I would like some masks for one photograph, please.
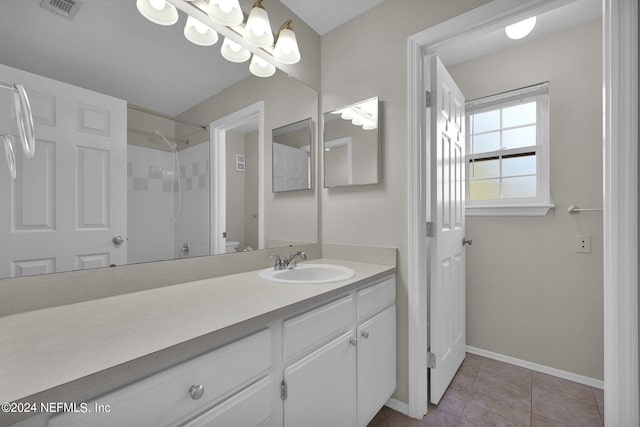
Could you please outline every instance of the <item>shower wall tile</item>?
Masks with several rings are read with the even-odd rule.
[[[133,180],[133,190],[136,191],[148,191],[149,189],[149,182],[148,178],[140,178],[134,177]]]
[[[199,176],[199,162],[198,164],[197,162],[192,164],[192,176]]]
[[[192,187],[193,177],[190,177],[186,179],[186,191],[191,191],[192,189]]]
[[[162,183],[162,191],[167,193],[171,192],[172,186],[172,181],[168,180],[163,180]]]
[[[199,179],[199,188],[202,189],[207,189],[208,179],[208,175],[202,175],[198,177]]]
[[[129,177],[133,177],[133,163],[131,162],[127,162],[127,176]]]
[[[151,165],[148,170],[148,177],[151,179],[162,179],[163,177],[163,168],[159,166]]]

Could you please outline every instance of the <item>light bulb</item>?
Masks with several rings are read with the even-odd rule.
[[[354,117],[354,113],[350,109],[346,108],[342,111],[341,116],[341,118],[345,120],[352,120]]]
[[[505,32],[508,37],[515,40],[524,38],[532,31],[536,24],[536,16],[529,18],[511,25],[505,27]]]
[[[149,4],[155,9],[159,11],[163,9],[166,5],[166,1],[164,0],[149,0]]]

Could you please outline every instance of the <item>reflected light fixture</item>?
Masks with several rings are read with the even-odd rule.
[[[378,102],[377,98],[372,98],[372,99],[338,110],[332,112],[332,114],[339,114],[342,119],[352,122],[353,125],[360,126],[365,130],[373,130],[378,128]]]
[[[184,35],[189,41],[197,45],[204,46],[210,46],[215,44],[218,40],[218,33],[192,16],[188,16],[184,31]]]
[[[516,40],[521,39],[525,37],[532,31],[536,24],[536,16],[529,18],[511,25],[505,27],[505,32],[507,36],[511,39]]]
[[[162,25],[172,25],[178,21],[178,8],[187,14],[187,20],[184,29],[184,35],[192,43],[202,46],[211,46],[217,42],[221,33],[225,36],[221,49],[221,55],[230,62],[242,63],[253,57],[249,67],[251,73],[260,77],[271,77],[281,65],[292,65],[298,63],[301,57],[295,33],[292,29],[292,21],[288,20],[280,27],[275,45],[268,15],[262,4],[264,0],[255,0],[245,25],[243,22],[244,16],[238,0],[136,0],[136,5],[140,13],[150,21]]]
[[[150,21],[160,25],[169,26],[175,24],[178,19],[178,13],[176,7],[168,3],[164,0],[137,0],[136,4],[137,8],[142,15]]]

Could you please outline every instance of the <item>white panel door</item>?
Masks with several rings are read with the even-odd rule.
[[[127,196],[126,175],[126,102],[115,98],[8,67],[0,66],[0,80],[23,83],[30,99],[35,122],[36,156],[31,161],[24,158],[21,147],[15,147],[17,163],[17,180],[10,183],[6,164],[0,164],[0,192],[3,202],[0,209],[0,278],[107,266],[126,263],[126,205]],[[10,133],[19,141],[11,91],[0,91],[0,133]],[[123,236],[125,242],[118,247],[112,240],[114,236]]]
[[[358,341],[357,358],[358,408],[358,426],[363,427],[371,420],[392,395],[396,387],[396,313],[395,305],[388,308],[371,319],[360,325],[357,330]]]
[[[464,205],[465,201],[465,156],[464,97],[438,57],[432,57],[429,64],[431,72],[431,105],[428,112],[431,125],[430,144],[431,219],[433,223],[434,233],[431,243],[430,278],[430,352],[434,354],[436,366],[430,370],[430,402],[437,404],[443,395],[465,356],[465,256],[463,242],[465,231]]]
[[[353,330],[344,334],[285,369],[284,377],[288,390],[288,395],[284,403],[284,427],[354,427],[356,420],[356,347],[349,342],[353,337]]]
[[[308,188],[309,170],[309,155],[304,149],[292,147],[273,142],[273,185],[274,191],[281,191],[303,189]]]

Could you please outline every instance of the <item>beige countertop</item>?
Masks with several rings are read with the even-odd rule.
[[[291,310],[325,297],[357,287],[362,280],[381,277],[395,271],[394,266],[328,259],[316,259],[308,263],[330,263],[352,268],[356,275],[348,280],[326,284],[296,285],[273,283],[261,279],[256,271],[235,274],[94,300],[0,317],[0,402],[10,402],[38,395],[42,399],[44,392],[155,353],[181,345],[195,339],[248,322],[285,315]]]

